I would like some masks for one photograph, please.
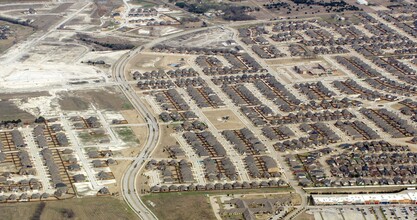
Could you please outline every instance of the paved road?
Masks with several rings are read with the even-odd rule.
[[[127,59],[130,55],[130,52],[121,58],[114,66],[113,69],[116,79],[120,84],[121,89],[125,95],[130,101],[137,111],[144,117],[149,129],[149,134],[145,146],[141,152],[134,160],[125,173],[122,178],[122,194],[125,200],[132,209],[140,218],[145,220],[152,219],[158,219],[146,206],[140,198],[136,190],[136,178],[140,169],[144,166],[145,162],[157,145],[159,138],[159,126],[157,121],[148,108],[142,103],[137,95],[131,87],[126,81],[124,74],[125,67],[129,60]]]

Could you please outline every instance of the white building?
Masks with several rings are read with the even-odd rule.
[[[368,5],[368,1],[364,0],[357,0],[357,3],[361,5]]]

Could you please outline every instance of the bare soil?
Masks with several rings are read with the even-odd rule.
[[[298,215],[298,216],[293,219],[296,220],[312,220],[316,219],[314,217],[314,215],[306,213],[307,212],[304,212]]]
[[[179,69],[187,68],[191,67],[187,59],[190,57],[187,55],[164,55],[148,53],[141,53],[140,56],[136,56],[129,64],[131,70],[138,70],[141,72],[151,71],[160,69],[165,71],[178,69],[173,65],[179,65]],[[128,75],[129,79],[132,79],[131,74]]]
[[[202,112],[206,115],[205,116],[209,119],[209,121],[219,130],[231,129],[230,130],[240,129],[244,127],[244,125],[241,121],[235,114],[235,113],[228,109],[223,109],[221,110],[211,110]],[[227,116],[230,118],[227,120],[222,120],[222,117],[224,117]]]
[[[157,147],[152,156],[154,158],[166,158],[169,156],[168,153],[164,152],[164,148],[168,146],[176,145],[176,139],[173,137],[169,135],[173,133],[174,133],[173,126],[168,126],[168,129],[166,125],[161,125],[160,129],[161,131],[160,142],[159,142]]]

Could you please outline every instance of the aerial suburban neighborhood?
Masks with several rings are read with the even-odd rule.
[[[96,0],[0,0],[0,219],[47,219],[238,220],[336,220],[378,220],[417,219],[417,0]]]

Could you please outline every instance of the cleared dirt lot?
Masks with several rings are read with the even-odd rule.
[[[314,217],[314,215],[306,213],[307,212],[304,212],[302,213],[293,219],[296,220],[312,220],[316,219]]]
[[[187,55],[170,55],[150,54],[140,54],[142,55],[138,56],[129,63],[130,67],[130,69],[137,70],[145,72],[147,71],[151,71],[157,69],[161,69],[166,71],[171,70],[173,70],[178,69],[174,66],[178,64],[181,69],[186,68],[190,68],[190,66],[187,61],[187,59],[191,56]]]
[[[203,111],[203,112],[210,121],[218,130],[222,130],[229,129],[231,130],[240,129],[244,127],[244,125],[238,117],[231,110],[227,109],[223,109],[221,110],[215,110]],[[226,116],[230,118],[227,120],[222,120],[222,117],[226,117]]]
[[[125,171],[131,163],[131,161],[125,160],[119,160],[118,159],[117,164],[109,166],[111,170],[114,175],[116,182],[115,184],[107,185],[108,189],[109,189],[110,193],[115,193],[113,194],[117,195],[122,199],[121,189],[120,185],[121,183],[121,179]]]
[[[24,18],[29,19],[34,19],[34,22],[31,24],[34,26],[39,30],[45,31],[62,19],[63,17],[59,15],[38,15],[36,16],[27,16]]]
[[[144,123],[144,120],[142,116],[138,114],[136,110],[122,110],[120,112],[125,119],[127,120],[129,124]]]
[[[168,126],[168,129],[166,125],[161,125],[160,129],[161,131],[160,141],[153,155],[151,156],[154,158],[167,158],[169,155],[165,152],[164,151],[164,147],[175,145],[176,145],[176,139],[169,135],[175,132],[172,125]]]
[[[62,109],[63,110],[72,111],[85,110],[90,107],[89,103],[93,103],[97,108],[102,109],[117,111],[124,110],[128,110],[133,108],[129,101],[127,99],[118,89],[114,88],[102,88],[104,89],[91,90],[77,91],[63,92],[59,94],[60,98],[59,103]]]
[[[43,220],[56,219],[98,219],[102,220],[107,219],[124,219],[128,220],[133,219],[138,219],[137,217],[128,207],[123,201],[112,197],[87,197],[85,198],[70,199],[61,201],[50,201],[45,203],[46,205],[42,211],[39,219]],[[0,205],[1,219],[31,219],[34,217],[40,203],[38,202],[32,202],[30,203],[20,203],[2,204]],[[74,218],[65,218],[63,213],[65,209],[74,211]]]

